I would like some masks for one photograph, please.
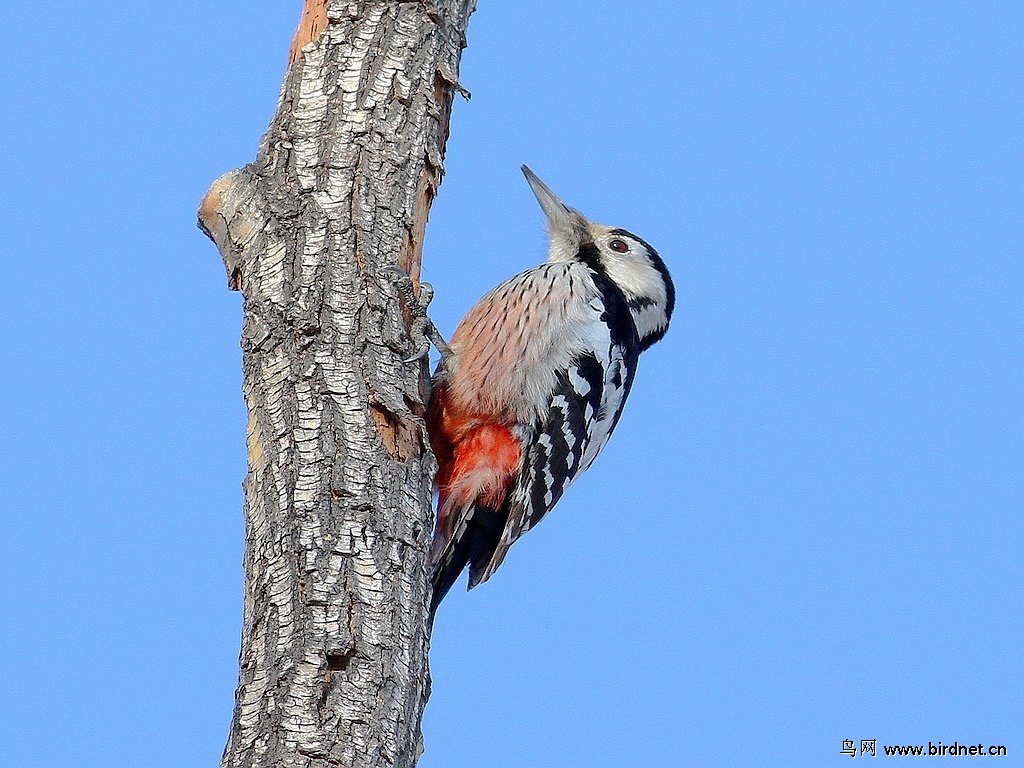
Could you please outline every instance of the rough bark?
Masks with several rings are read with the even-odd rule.
[[[411,2],[307,0],[276,114],[253,163],[216,180],[200,206],[200,225],[222,252],[230,287],[244,294],[243,352],[244,392],[248,408],[248,473],[245,483],[245,598],[239,682],[224,766],[413,766],[421,750],[420,721],[429,691],[427,558],[433,464],[422,422],[425,363],[404,361],[412,347],[389,265],[398,264],[416,278],[427,212],[438,187],[459,61],[474,0],[420,0]]]

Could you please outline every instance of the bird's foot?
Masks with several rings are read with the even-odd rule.
[[[444,361],[452,355],[450,348],[427,314],[427,308],[434,296],[433,288],[429,283],[421,282],[419,296],[417,296],[411,279],[407,273],[395,264],[383,270],[394,275],[394,282],[412,317],[412,321],[409,332],[415,353],[403,361],[407,363],[422,359],[428,355],[431,345],[437,348]]]

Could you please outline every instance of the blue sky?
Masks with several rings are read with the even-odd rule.
[[[625,417],[604,454],[544,523],[519,542],[494,580],[469,594],[454,589],[440,611],[432,649],[433,695],[426,714],[424,767],[819,766],[842,764],[841,740],[1005,744],[1015,765],[1024,751],[1021,600],[1024,490],[1024,226],[1024,6],[1014,2],[658,3],[559,3],[479,1],[461,71],[473,100],[456,104],[443,184],[428,229],[423,271],[438,291],[431,313],[445,334],[487,288],[544,258],[543,218],[517,168],[525,161],[565,200],[599,221],[633,230],[657,247],[674,274],[680,300],[669,336],[645,355]],[[240,627],[244,408],[240,392],[240,296],[227,292],[217,252],[193,225],[197,202],[215,176],[251,160],[273,111],[300,3],[222,1],[214,4],[20,3],[0,11],[4,96],[0,182],[4,287],[0,533],[0,752],[10,766],[210,766],[220,757],[230,720]]]

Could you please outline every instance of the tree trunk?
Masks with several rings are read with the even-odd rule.
[[[245,607],[235,712],[222,766],[413,766],[421,750],[420,721],[429,692],[427,560],[433,463],[423,425],[424,361],[402,362],[413,352],[390,265],[398,264],[417,279],[426,216],[439,184],[459,61],[474,0],[371,1],[307,0],[276,115],[263,140],[256,161],[217,180],[200,204],[200,225],[219,247],[231,287],[244,293],[243,359],[245,396],[248,407],[248,473],[245,484]]]

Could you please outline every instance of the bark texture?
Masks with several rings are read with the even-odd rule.
[[[216,181],[200,205],[200,224],[222,252],[230,287],[244,293],[243,357],[244,392],[248,407],[248,473],[245,483],[245,600],[239,683],[223,766],[413,766],[421,750],[420,721],[429,691],[427,618],[431,480],[434,467],[422,421],[425,363],[404,361],[412,347],[389,265],[397,264],[417,278],[427,212],[438,187],[459,61],[474,0],[422,0],[411,2],[308,0],[276,113],[255,162]]]

